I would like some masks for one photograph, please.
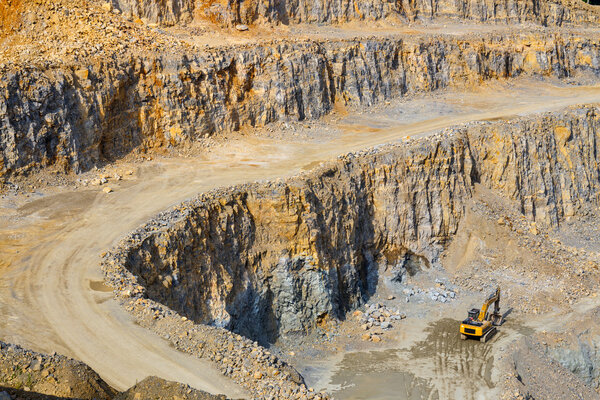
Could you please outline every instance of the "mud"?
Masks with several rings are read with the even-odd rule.
[[[411,399],[447,399],[454,398],[477,399],[495,399],[497,395],[492,377],[492,370],[494,366],[494,354],[497,350],[498,343],[506,333],[500,333],[488,345],[472,340],[462,341],[456,332],[461,321],[443,318],[433,323],[424,325],[420,340],[407,349],[387,349],[382,351],[354,352],[344,354],[342,360],[336,363],[329,371],[321,369],[317,373],[330,376],[326,387],[338,399],[373,399],[382,400],[402,398]],[[323,379],[314,375],[310,369],[303,370],[310,385]],[[480,388],[476,392],[468,388]],[[417,324],[418,320],[411,323]]]

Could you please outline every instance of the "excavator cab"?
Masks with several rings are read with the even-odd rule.
[[[479,315],[480,311],[480,309],[472,308],[468,313],[468,319],[472,320],[476,320],[478,315]]]
[[[468,317],[464,320],[460,326],[461,339],[467,339],[468,337],[477,338],[482,342],[485,342],[495,334],[497,326],[501,325],[503,321],[503,317],[500,313],[500,307],[499,303],[500,299],[500,288],[497,288],[496,291],[489,296],[484,303],[481,309],[472,308],[472,309],[468,311]],[[494,303],[494,310],[488,313],[489,306]]]

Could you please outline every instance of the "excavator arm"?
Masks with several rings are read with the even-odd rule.
[[[494,314],[499,314],[500,306],[499,308],[500,294],[500,288],[497,288],[495,292],[491,295],[488,298],[484,303],[482,307],[478,316],[478,321],[485,321],[487,313],[490,305],[494,303]]]

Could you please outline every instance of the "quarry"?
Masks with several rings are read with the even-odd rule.
[[[137,0],[0,0],[0,400],[21,399],[598,399],[600,391],[600,80],[600,8],[578,0],[500,1],[492,0],[421,1]],[[461,336],[460,323],[486,324],[467,319],[467,311],[497,302],[502,318],[488,341]]]

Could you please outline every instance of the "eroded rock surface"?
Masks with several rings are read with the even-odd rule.
[[[267,45],[209,50],[190,55],[149,58],[141,56],[119,61],[103,60],[84,66],[52,68],[16,65],[0,69],[0,175],[7,176],[53,165],[66,170],[83,171],[121,157],[134,149],[152,149],[191,143],[200,137],[232,131],[248,126],[259,127],[275,121],[317,119],[330,112],[336,104],[368,106],[385,99],[453,86],[478,84],[482,81],[521,76],[546,76],[565,77],[583,73],[597,74],[600,70],[600,47],[594,38],[576,38],[568,34],[546,34],[454,38],[449,36],[432,37],[424,36],[408,39],[374,39],[315,42],[277,42]]]
[[[545,354],[544,346],[532,338],[524,337],[511,344],[500,362],[501,368],[505,373],[501,382],[502,390],[501,399],[524,399],[539,400],[562,399],[576,399],[593,400],[598,399],[598,394],[583,382],[565,366]]]
[[[229,27],[237,23],[338,23],[361,20],[374,21],[385,19],[395,19],[405,23],[410,21],[439,19],[464,20],[493,23],[512,23],[531,22],[546,26],[593,23],[598,21],[598,14],[594,8],[582,2],[558,0],[548,1],[514,1],[480,0],[459,1],[447,0],[423,1],[398,0],[394,1],[384,0],[355,1],[343,0],[330,1],[320,0],[294,0],[285,2],[278,0],[251,1],[247,0],[223,1],[170,0],[166,1],[146,0],[113,0],[114,4],[124,13],[165,25],[172,25],[189,22],[195,17],[209,20]]]

